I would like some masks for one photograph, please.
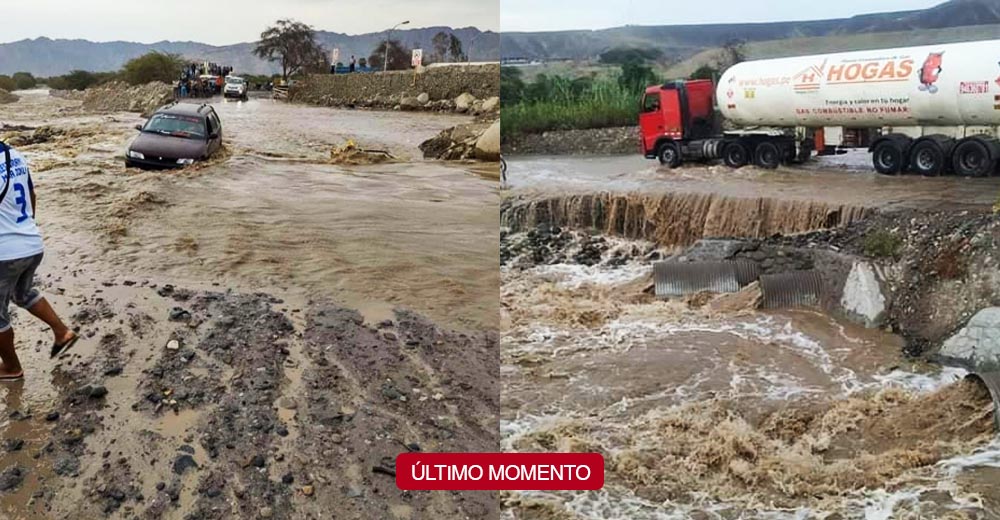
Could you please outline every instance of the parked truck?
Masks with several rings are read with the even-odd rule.
[[[716,84],[709,80],[676,81],[647,88],[642,99],[639,119],[643,153],[669,167],[677,167],[685,161],[722,159],[731,168],[752,164],[765,168],[808,160],[812,154],[838,154],[852,148],[868,148],[876,172],[892,175],[908,172],[931,176],[953,173],[962,176],[980,177],[995,174],[1000,154],[1000,40],[983,41],[751,61],[729,67]]]

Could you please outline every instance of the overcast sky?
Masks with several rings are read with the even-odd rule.
[[[485,30],[499,30],[499,0],[1,0],[0,18],[5,22],[0,30],[0,43],[43,36],[54,38],[80,38],[96,41],[122,40],[149,43],[164,40],[195,41],[219,45],[256,40],[267,25],[280,18],[293,18],[323,30],[354,34],[382,31],[404,20],[410,20],[410,27],[448,26],[455,27],[475,26]]]
[[[791,0],[591,0],[554,1],[547,0],[501,0],[500,17],[502,31],[545,31],[575,29],[595,29],[627,25],[652,25],[757,22],[795,20],[806,20],[847,17],[858,14],[889,11],[921,9],[942,3],[946,0],[847,0],[825,1]]]

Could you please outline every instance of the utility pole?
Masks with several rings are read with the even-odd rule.
[[[383,72],[387,71],[388,58],[389,48],[391,36],[391,32],[400,26],[405,25],[410,22],[407,20],[397,24],[387,31],[387,36],[385,45],[384,50],[384,61]]]

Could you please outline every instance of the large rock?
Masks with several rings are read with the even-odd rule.
[[[883,322],[886,310],[886,299],[883,294],[875,271],[868,262],[855,262],[846,280],[841,299],[841,306],[848,314],[862,322],[868,327],[879,327]]]
[[[476,100],[474,96],[466,92],[456,97],[455,102],[455,107],[457,111],[462,112],[468,111]]]
[[[499,161],[500,157],[500,121],[497,120],[480,136],[476,143],[476,148],[475,155],[477,159],[487,161]]]
[[[401,99],[399,104],[402,110],[414,110],[422,106],[417,97],[407,96],[404,95]]]
[[[482,103],[481,110],[482,112],[487,113],[493,112],[499,110],[500,106],[500,97],[494,96],[487,99]]]
[[[422,92],[417,97],[418,104],[425,105],[430,101],[429,93],[428,95],[426,92]]]
[[[1000,307],[988,307],[977,312],[960,331],[944,342],[939,354],[942,357],[961,362],[978,371],[985,372],[1000,368]]]

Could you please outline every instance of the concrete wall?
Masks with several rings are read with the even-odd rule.
[[[332,75],[312,75],[291,89],[290,96],[291,101],[330,106],[344,106],[349,105],[366,107],[391,108],[399,104],[403,97],[416,97],[425,92],[431,101],[453,100],[463,93],[470,93],[478,99],[485,99],[499,95],[499,63],[427,68],[421,74],[410,71],[392,71],[384,73],[363,73]]]

